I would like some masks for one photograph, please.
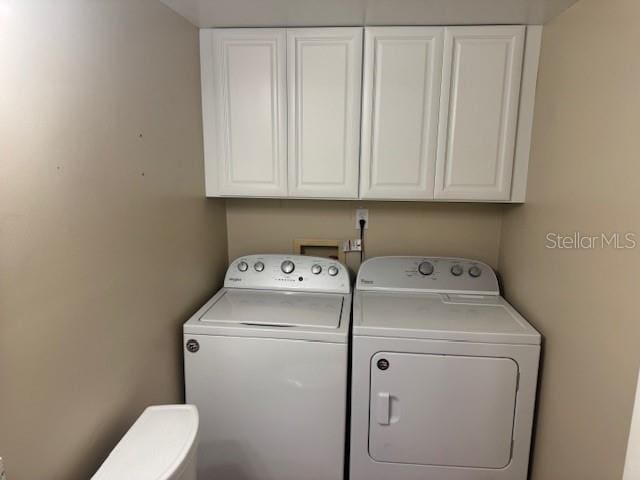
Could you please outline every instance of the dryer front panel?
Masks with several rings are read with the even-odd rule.
[[[374,461],[437,466],[500,469],[508,465],[511,459],[513,430],[518,378],[518,365],[508,358],[412,353],[378,352],[371,359],[369,438],[369,454]]]

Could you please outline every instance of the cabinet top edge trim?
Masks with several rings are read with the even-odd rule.
[[[237,27],[205,27],[198,29],[201,31],[212,31],[216,30],[230,32],[236,31],[241,32],[246,32],[250,30],[259,30],[265,32],[271,31],[276,32],[295,30],[311,31],[312,30],[327,30],[331,29],[335,30],[354,29],[396,29],[397,31],[427,28],[472,28],[523,27],[527,28],[532,27],[544,27],[540,24],[528,24],[515,23],[511,24],[427,24],[405,25],[387,25],[373,24],[351,25],[332,25],[307,27],[303,26],[273,26],[263,27],[259,26]]]

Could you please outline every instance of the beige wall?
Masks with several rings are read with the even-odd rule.
[[[455,255],[479,258],[501,269],[509,298],[545,335],[546,341],[533,472],[534,480],[615,480],[621,475],[640,353],[640,309],[636,304],[640,250],[551,250],[544,247],[547,232],[640,232],[640,137],[637,133],[640,110],[640,63],[634,60],[633,46],[640,44],[640,4],[635,0],[583,0],[545,28],[527,205],[513,206],[459,204],[250,200],[226,200],[226,215],[222,201],[204,200],[203,189],[197,30],[155,1],[11,1],[0,16],[0,178],[0,456],[5,457],[10,480],[87,478],[135,417],[147,404],[178,401],[182,399],[180,325],[218,285],[227,260],[248,253],[291,251],[294,238],[355,238],[354,209],[368,207],[367,255],[408,254]],[[357,254],[351,254],[349,265],[357,268]]]
[[[226,265],[226,235],[223,203],[204,199],[199,86],[198,34],[195,28],[156,1],[22,1],[0,2],[0,161],[0,448],[10,480],[64,480],[88,478],[135,417],[149,404],[180,401],[183,395],[180,332],[182,323],[216,288]]]
[[[640,307],[638,303],[640,249],[552,250],[544,247],[547,232],[598,234],[602,232],[637,232],[640,236],[640,137],[638,133],[640,113],[640,61],[636,52],[640,41],[640,3],[636,0],[583,0],[545,27],[537,98],[533,145],[527,205],[505,209],[499,266],[505,280],[507,297],[539,328],[546,338],[533,473],[533,480],[616,480],[621,478],[640,353]]]
[[[502,205],[449,204],[398,202],[373,202],[290,200],[227,200],[227,220],[229,255],[230,261],[244,254],[263,253],[291,252],[295,238],[349,239],[358,237],[359,232],[355,229],[355,210],[359,207],[369,208],[369,228],[366,232],[366,257],[385,255],[450,255],[471,257],[486,261],[493,266],[497,266]],[[359,265],[359,253],[348,254],[347,262],[353,270]]]

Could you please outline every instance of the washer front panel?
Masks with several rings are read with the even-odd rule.
[[[259,479],[296,480],[306,479],[342,480],[344,471],[344,443],[346,422],[347,344],[264,338],[230,337],[206,335],[184,335],[184,342],[197,341],[200,347],[196,353],[185,352],[186,401],[198,407],[200,418],[198,479],[238,480]]]

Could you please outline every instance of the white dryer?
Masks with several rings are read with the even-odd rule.
[[[198,457],[198,478],[233,480],[298,480],[303,479],[342,480],[344,471],[347,389],[348,341],[351,306],[350,281],[346,268],[334,260],[304,256],[254,255],[236,259],[228,269],[223,288],[184,325],[184,349],[186,401],[197,406],[200,414],[200,435]]]
[[[350,458],[350,480],[526,480],[527,475],[541,340],[540,334],[500,296],[497,278],[489,266],[480,262],[456,258],[382,257],[369,260],[362,265],[357,278],[353,312],[352,389]]]

